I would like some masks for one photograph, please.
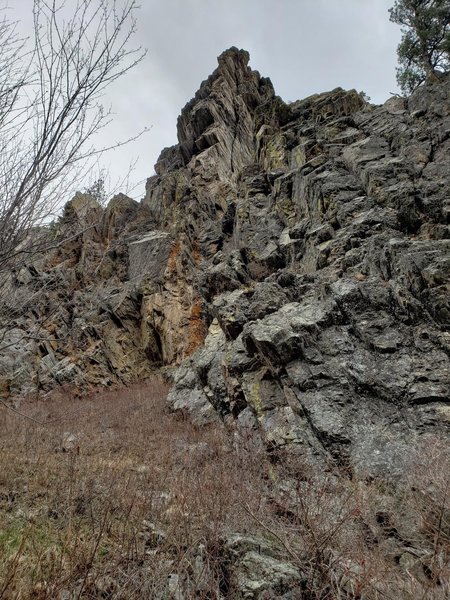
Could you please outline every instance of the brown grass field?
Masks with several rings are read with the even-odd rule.
[[[270,456],[250,439],[222,426],[197,427],[181,416],[170,414],[165,405],[167,386],[157,379],[137,386],[90,393],[80,399],[66,389],[42,399],[30,399],[19,407],[22,415],[0,406],[0,599],[184,599],[240,598],[223,542],[232,533],[253,534],[271,542],[275,556],[296,566],[304,574],[285,597],[268,591],[259,597],[316,600],[338,600],[342,598],[444,599],[449,597],[450,477],[448,448],[437,440],[428,439],[401,491],[394,491],[387,481],[356,481],[333,470],[318,474],[293,455]],[[402,539],[404,522],[412,522],[413,539]]]

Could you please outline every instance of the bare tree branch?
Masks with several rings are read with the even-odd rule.
[[[33,248],[32,229],[49,219],[61,202],[66,182],[80,181],[80,175],[87,171],[93,157],[111,148],[93,148],[91,142],[92,138],[111,121],[111,112],[103,107],[100,100],[107,87],[134,67],[146,55],[142,48],[131,48],[131,39],[136,29],[136,0],[78,0],[71,15],[65,21],[66,3],[53,0],[33,0],[34,35],[33,48],[28,51],[26,43],[15,35],[15,25],[4,18],[0,25],[0,171],[0,270],[9,265],[11,258],[17,255],[17,248],[28,240]],[[137,138],[139,133],[118,144],[122,145]]]

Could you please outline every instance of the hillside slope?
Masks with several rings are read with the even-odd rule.
[[[315,465],[330,461],[365,475],[402,472],[411,446],[421,437],[446,431],[449,423],[450,275],[449,193],[450,161],[450,79],[420,88],[408,99],[393,97],[381,106],[368,105],[357,92],[338,89],[286,105],[276,94],[270,81],[248,67],[249,53],[232,48],[220,55],[218,67],[183,109],[178,120],[178,144],[162,152],[141,204],[119,195],[104,209],[90,196],[79,194],[68,204],[55,232],[56,247],[13,271],[1,310],[7,317],[0,356],[0,392],[4,398],[66,384],[83,387],[136,381],[163,367],[175,367],[169,401],[174,409],[186,411],[199,423],[219,419],[260,436],[271,450],[288,447]]]

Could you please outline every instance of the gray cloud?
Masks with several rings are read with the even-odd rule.
[[[176,143],[176,119],[182,107],[193,95],[200,84],[217,66],[216,56],[232,45],[247,49],[251,57],[251,66],[272,79],[277,93],[288,102],[339,86],[365,91],[375,103],[384,102],[397,88],[395,80],[396,50],[400,37],[399,29],[389,22],[388,10],[394,0],[143,0],[138,17],[137,43],[148,48],[148,54],[139,66],[110,89],[106,102],[112,105],[115,117],[108,131],[102,133],[102,143],[109,144],[134,134],[143,127],[152,126],[151,131],[133,144],[111,153],[103,163],[115,175],[123,174],[132,159],[139,157],[132,179],[134,183],[151,175],[155,161],[163,147]],[[143,184],[135,189],[132,195],[138,198],[144,194]]]

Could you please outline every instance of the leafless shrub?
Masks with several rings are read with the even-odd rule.
[[[158,379],[145,384],[88,394],[68,389],[39,400],[31,399],[20,408],[29,418],[21,418],[4,409],[0,414],[0,447],[3,459],[0,481],[0,598],[57,598],[70,594],[75,598],[170,598],[180,591],[188,598],[239,598],[223,543],[231,533],[250,533],[268,541],[275,556],[296,566],[303,576],[291,589],[292,598],[320,600],[400,598],[444,600],[448,591],[448,446],[434,438],[426,439],[402,485],[380,480],[357,480],[331,466],[324,472],[295,452],[286,452],[275,464],[249,434],[234,436],[222,426],[199,427],[168,412],[165,405],[166,386]],[[276,597],[268,590],[266,598]]]
[[[74,184],[82,179],[92,166],[92,159],[105,149],[93,149],[92,138],[109,123],[112,114],[100,104],[101,96],[109,85],[128,71],[143,58],[143,52],[130,46],[135,27],[136,0],[78,0],[70,13],[65,2],[34,0],[33,6],[34,26],[34,40],[22,40],[17,36],[15,23],[4,17],[0,24],[0,164],[0,270],[9,267],[12,259],[37,251],[42,245],[42,236],[36,234],[36,226],[48,221]]]
[[[243,511],[243,495],[256,511],[263,491],[258,472],[230,469],[233,450],[225,430],[197,427],[168,413],[164,404],[166,389],[162,382],[156,382],[76,399],[67,389],[47,400],[31,401],[20,408],[31,418],[22,419],[5,410],[0,414],[1,424],[0,443],[7,467],[0,475],[0,516],[4,538],[0,551],[0,579],[6,586],[0,598],[12,598],[19,592],[30,597],[55,598],[64,590],[76,591],[76,597],[87,598],[100,596],[125,598],[166,597],[168,576],[197,586],[200,598],[217,597],[222,575],[220,545],[225,531],[243,528],[250,520]],[[66,448],[67,433],[74,437],[72,447]]]

